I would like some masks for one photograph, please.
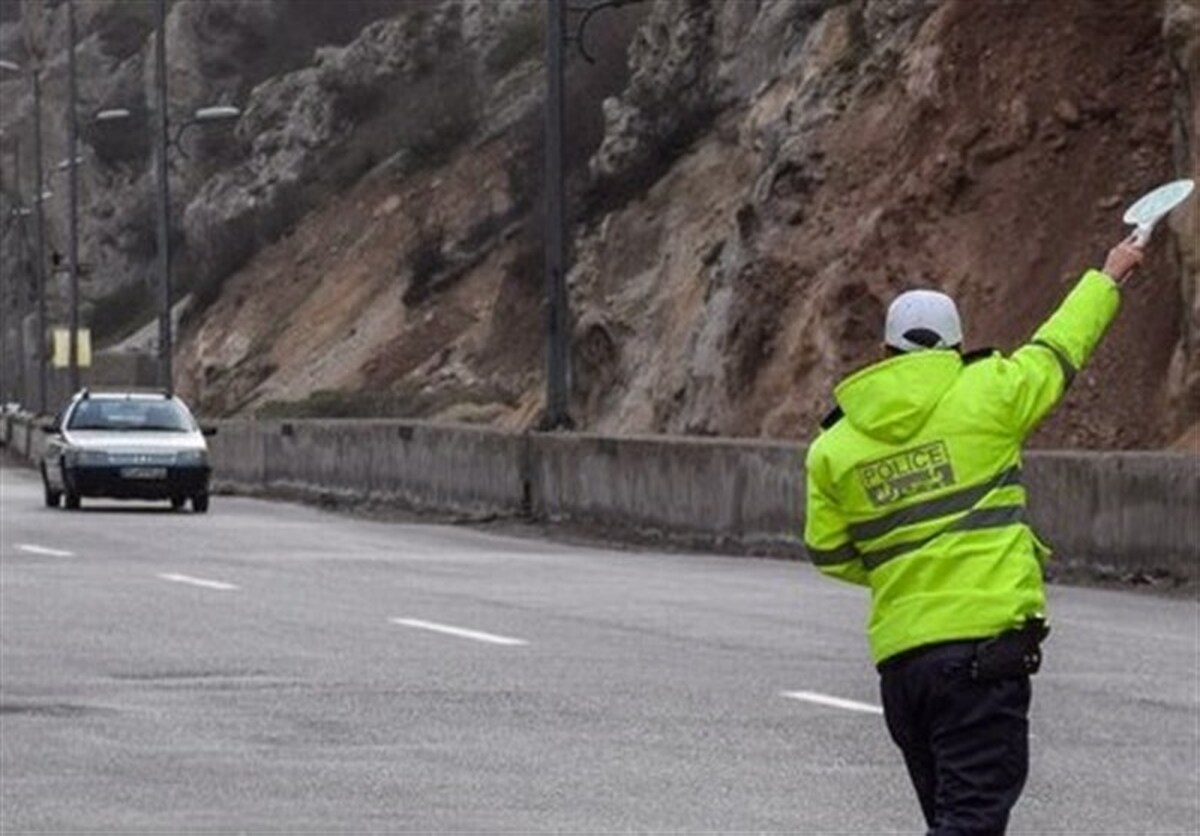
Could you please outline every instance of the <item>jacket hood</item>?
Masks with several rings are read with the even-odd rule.
[[[962,367],[962,360],[958,352],[947,350],[928,350],[893,357],[868,367],[847,378],[835,390],[835,397],[844,414],[854,427],[868,436],[890,443],[903,442],[915,435],[926,423],[932,411],[955,381]]]

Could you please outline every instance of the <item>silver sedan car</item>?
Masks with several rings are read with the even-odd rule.
[[[69,510],[79,508],[82,497],[169,500],[173,508],[180,510],[189,499],[193,510],[199,514],[208,511],[210,475],[205,437],[216,431],[201,428],[180,398],[161,393],[135,392],[91,392],[85,389],[74,397],[54,423],[43,428],[50,435],[41,464],[46,506],[58,507],[61,499]]]

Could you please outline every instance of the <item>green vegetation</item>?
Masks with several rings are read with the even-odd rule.
[[[523,62],[538,53],[542,47],[544,34],[544,21],[540,5],[525,10],[509,22],[496,44],[486,57],[486,64],[488,68],[499,75],[504,75]]]

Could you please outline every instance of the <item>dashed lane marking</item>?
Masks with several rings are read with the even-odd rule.
[[[209,589],[224,591],[230,591],[239,589],[236,585],[220,581],[197,578],[181,574],[169,573],[157,575],[160,579],[172,582],[187,584]]]
[[[803,701],[825,706],[866,713],[882,715],[883,709],[879,706],[810,691],[791,691],[781,694],[787,698]]]
[[[431,622],[415,619],[391,618],[390,622],[398,625],[440,633],[453,636],[492,644],[508,646],[520,646],[529,644],[524,640],[513,638]]]
[[[32,544],[19,544],[15,547],[21,551],[32,554],[60,557],[70,557],[75,556],[73,552],[45,547],[39,546]]]

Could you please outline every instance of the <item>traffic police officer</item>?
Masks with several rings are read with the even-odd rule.
[[[808,450],[805,539],[810,558],[824,574],[871,588],[868,640],[879,672],[886,727],[901,750],[931,834],[1002,834],[1027,777],[1030,674],[1036,671],[1045,632],[1042,563],[1049,553],[1028,524],[1021,475],[1021,444],[1059,400],[1114,318],[1118,307],[1118,285],[1141,263],[1142,249],[1130,239],[1111,249],[1102,271],[1089,270],[1030,342],[1007,357],[993,350],[961,354],[961,321],[951,298],[921,289],[899,295],[889,308],[884,331],[889,357],[846,378],[835,389],[837,406]]]

